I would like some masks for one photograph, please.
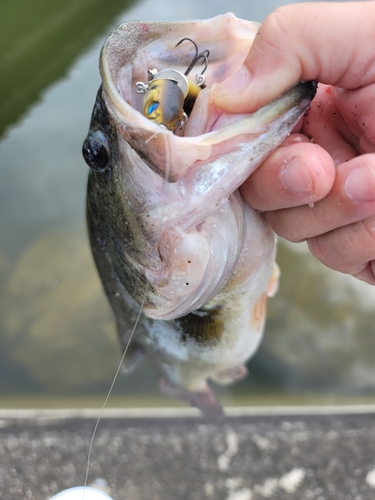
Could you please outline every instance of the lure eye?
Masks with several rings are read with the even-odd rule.
[[[83,156],[88,166],[94,170],[98,172],[104,172],[108,166],[110,159],[110,151],[108,141],[106,136],[101,130],[96,130],[95,132],[90,132],[83,144],[82,151]]]
[[[149,106],[147,110],[147,115],[149,115],[153,113],[157,108],[158,110],[159,104],[159,103],[155,101],[153,101]]]

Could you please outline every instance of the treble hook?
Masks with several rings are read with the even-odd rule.
[[[191,42],[194,45],[195,49],[195,55],[192,60],[185,72],[185,76],[187,76],[196,64],[198,60],[203,59],[204,59],[204,63],[205,67],[201,73],[201,76],[207,70],[208,64],[209,50],[206,50],[199,54],[199,50],[197,44],[191,39],[187,37],[186,37],[182,39],[176,44],[176,47],[180,45],[183,42],[187,40]]]
[[[202,64],[204,64],[204,68],[201,72],[201,75],[203,75],[207,69],[208,67],[208,59],[210,52],[207,48],[205,51],[204,51],[200,54],[194,59],[194,65],[201,59],[205,60],[204,61]],[[185,74],[186,76],[186,73]]]

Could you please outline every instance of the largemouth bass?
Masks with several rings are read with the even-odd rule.
[[[125,364],[125,369],[131,370],[145,350],[155,356],[161,375],[159,387],[165,392],[188,401],[208,414],[222,411],[206,379],[226,384],[244,377],[247,373],[245,364],[258,347],[263,333],[266,298],[274,293],[277,283],[274,234],[258,213],[245,204],[237,188],[287,136],[308,107],[315,93],[315,83],[299,83],[269,105],[250,115],[236,115],[222,112],[211,103],[212,87],[236,71],[244,61],[260,25],[227,14],[207,20],[184,22],[128,22],[118,27],[105,42],[100,57],[102,85],[98,92],[88,135],[83,146],[83,154],[90,168],[87,198],[87,217],[92,252],[107,295],[115,315],[120,339],[123,346],[127,345],[131,328],[142,305],[142,313]],[[168,68],[184,73],[194,59],[195,46],[202,51],[189,79],[204,72],[205,83],[200,89],[186,122],[169,127],[145,116],[143,96],[136,91],[140,82],[147,82],[156,73]],[[168,105],[168,92],[159,96],[161,105]],[[157,108],[154,100],[146,104],[151,113]],[[187,39],[194,42],[178,43]]]

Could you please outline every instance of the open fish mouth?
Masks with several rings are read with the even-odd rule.
[[[168,32],[164,29],[165,23],[130,22],[118,27],[105,42],[101,54],[100,67],[107,104],[123,125],[125,137],[147,161],[150,167],[173,181],[195,162],[206,160],[215,155],[222,155],[245,142],[254,144],[255,137],[260,137],[261,150],[257,152],[256,161],[258,165],[263,151],[263,158],[282,141],[309,105],[316,92],[316,84],[312,82],[299,83],[280,98],[253,114],[241,115],[224,112],[216,107],[211,101],[213,86],[236,72],[244,61],[259,27],[258,23],[238,19],[231,13],[206,21],[190,22],[187,33],[187,23],[171,23]],[[170,68],[183,75],[194,57],[194,46],[189,43],[178,43],[187,37],[192,40],[201,52],[208,52],[207,67],[204,73],[205,86],[197,98],[188,119],[178,137],[169,133],[168,129],[149,120],[142,112],[142,96],[136,91],[138,82],[148,82],[150,69],[158,72]],[[193,81],[200,73],[201,67],[198,63],[189,73],[188,80]],[[136,140],[125,133],[130,123],[136,136]],[[170,145],[171,141],[176,142],[176,148]],[[165,158],[170,158],[167,166]]]

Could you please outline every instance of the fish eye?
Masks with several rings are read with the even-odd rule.
[[[110,159],[110,151],[108,141],[106,136],[101,130],[97,130],[93,132],[90,132],[83,144],[82,151],[83,156],[88,166],[94,170],[100,172],[104,172],[108,166]]]

